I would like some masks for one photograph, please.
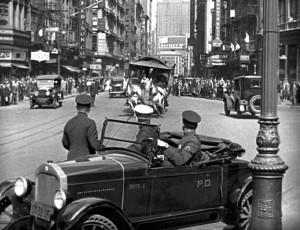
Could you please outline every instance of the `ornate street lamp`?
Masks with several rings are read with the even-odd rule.
[[[255,158],[250,162],[249,167],[253,173],[253,191],[252,214],[250,225],[250,229],[259,230],[278,230],[282,229],[282,216],[281,209],[282,187],[282,181],[283,175],[288,168],[278,155],[280,140],[277,127],[279,123],[277,115],[277,90],[276,90],[278,78],[278,46],[279,42],[278,23],[278,0],[263,0],[263,49],[262,94],[262,106],[260,120],[259,118],[260,129],[256,140],[258,153]]]

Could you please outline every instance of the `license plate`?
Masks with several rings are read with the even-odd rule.
[[[34,216],[42,219],[48,221],[50,221],[51,214],[52,216],[54,212],[54,208],[40,203],[34,202],[32,202],[31,205],[31,209],[30,214]]]

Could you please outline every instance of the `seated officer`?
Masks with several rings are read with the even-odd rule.
[[[134,143],[128,147],[128,149],[139,152],[143,152],[147,154],[145,150],[146,147],[150,147],[148,143],[156,143],[159,133],[159,131],[158,127],[148,126],[144,126],[142,124],[139,128],[139,131],[136,137],[136,143]],[[138,105],[134,108],[139,123],[150,124],[151,118],[152,113],[154,112],[152,108],[146,105]]]
[[[162,166],[168,167],[177,166],[181,166],[190,164],[194,158],[201,158],[201,147],[201,142],[199,137],[197,136],[196,131],[198,124],[201,120],[201,118],[196,112],[188,110],[182,113],[183,124],[182,128],[183,128],[184,135],[178,143],[178,147],[176,148],[169,146],[169,144],[159,139],[157,141],[157,145],[166,149],[163,151],[164,159]]]

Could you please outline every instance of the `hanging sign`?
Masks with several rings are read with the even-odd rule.
[[[83,59],[87,58],[86,57],[86,1],[84,0],[80,0],[80,17],[79,34],[80,39],[79,46],[79,57]]]

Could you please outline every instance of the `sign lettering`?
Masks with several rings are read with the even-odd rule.
[[[211,180],[210,179],[206,179],[204,180],[198,180],[197,183],[197,188],[201,188],[210,187],[212,186]]]
[[[79,30],[80,38],[79,53],[79,57],[83,59],[87,58],[86,57],[86,2],[83,0],[81,0],[80,3],[80,25]]]

